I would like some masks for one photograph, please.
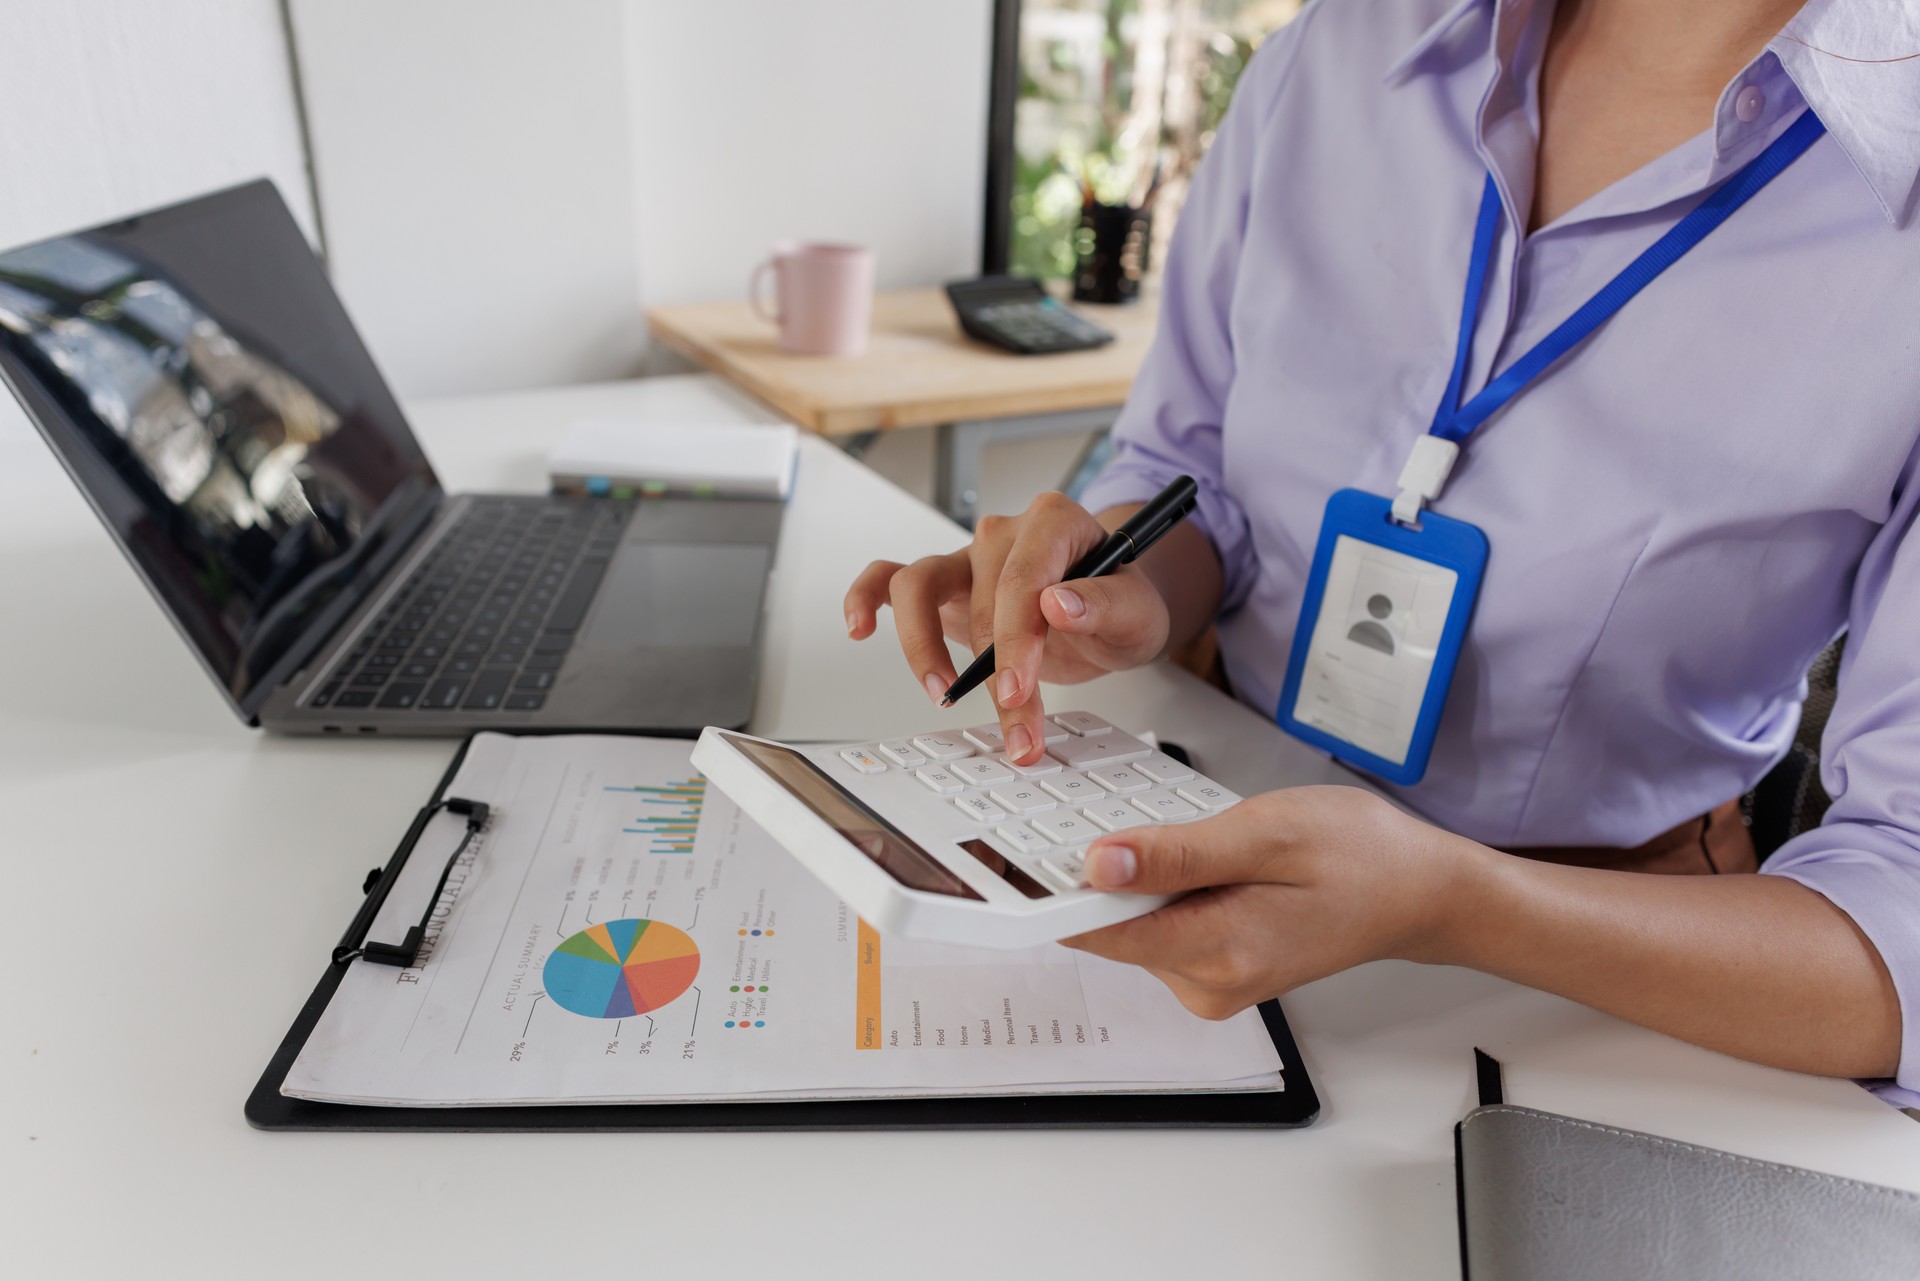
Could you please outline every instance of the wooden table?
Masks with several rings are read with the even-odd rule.
[[[1116,342],[1092,351],[1031,357],[1013,355],[964,338],[942,290],[919,289],[878,294],[868,350],[858,357],[800,356],[779,350],[773,325],[758,318],[744,301],[685,304],[651,309],[645,317],[655,338],[751,394],[800,426],[860,447],[876,432],[906,427],[935,427],[938,433],[935,469],[936,503],[953,518],[970,527],[975,514],[980,453],[993,442],[1109,426],[1126,396],[1152,337],[1156,312],[1151,298],[1132,306],[1075,305],[1088,319],[1117,334]]]

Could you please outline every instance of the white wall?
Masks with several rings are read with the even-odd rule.
[[[291,10],[332,275],[382,367],[404,395],[469,392],[616,377],[665,364],[647,357],[641,310],[657,303],[737,296],[768,243],[783,236],[860,241],[877,249],[882,287],[928,284],[976,269],[980,232],[991,0],[292,0]],[[0,246],[83,225],[264,173],[280,183],[305,227],[313,229],[285,43],[276,0],[0,0]],[[6,397],[0,425],[18,422]]]
[[[0,249],[93,224],[262,175],[273,177],[311,238],[313,222],[285,43],[276,0],[143,0],[139,3],[49,3],[45,0],[0,0]],[[0,393],[0,437],[31,431],[11,397]]]
[[[923,284],[976,269],[980,233],[991,0],[383,0],[293,0],[292,11],[335,279],[384,368],[404,395],[467,392],[623,376],[666,363],[648,360],[641,310],[656,303],[737,296],[768,243],[782,235],[862,241],[878,249],[881,285]]]
[[[744,293],[748,272],[772,240],[784,237],[854,241],[876,248],[881,288],[923,285],[977,271],[981,235],[992,0],[626,0],[634,166],[639,213],[641,295],[647,304],[734,297]]]
[[[631,371],[641,352],[643,330],[637,308],[622,11],[618,0],[293,0],[292,13],[333,278],[380,364],[404,396],[470,392],[615,377]]]

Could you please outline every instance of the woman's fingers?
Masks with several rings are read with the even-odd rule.
[[[853,639],[860,640],[872,635],[876,625],[878,607],[889,602],[889,585],[895,574],[903,568],[902,563],[876,559],[858,575],[844,597],[843,606],[848,634]]]
[[[1144,894],[1163,894],[1271,880],[1274,855],[1284,839],[1285,821],[1275,810],[1284,809],[1284,793],[1270,793],[1255,802],[1245,802],[1214,818],[1162,827],[1139,827],[1096,841],[1083,859],[1093,888]]]
[[[1019,520],[987,514],[980,518],[976,526],[974,541],[968,549],[971,565],[971,615],[968,634],[963,640],[977,656],[994,640],[995,602],[999,582],[1009,551],[1015,543],[1019,530]]]
[[[1019,523],[1019,532],[1006,553],[994,592],[992,630],[997,666],[991,679],[1009,755],[1022,764],[1038,758],[1046,737],[1040,725],[1043,709],[1036,694],[1049,628],[1041,606],[1041,594],[1061,581],[1069,567],[1107,535],[1086,510],[1057,492],[1037,497]]]
[[[1021,517],[984,517],[966,549],[908,564],[875,560],[856,579],[842,603],[849,636],[861,640],[875,632],[878,608],[891,603],[901,644],[917,681],[936,703],[954,678],[954,665],[942,637],[968,644],[976,655],[992,644],[997,665],[987,689],[998,708],[1010,755],[1023,764],[1038,758],[1044,743],[1037,687],[1053,630],[1078,639],[1064,652],[1070,668],[1083,675],[1149,658],[1163,648],[1167,631],[1166,606],[1145,575],[1130,569],[1106,579],[1060,584],[1068,568],[1108,534],[1086,510],[1057,492],[1040,495]]]
[[[967,594],[971,575],[965,551],[942,556],[928,557],[898,570],[891,578],[889,592],[899,639],[910,669],[933,703],[937,705],[956,675],[944,637],[941,615],[942,604]]]
[[[1165,647],[1168,625],[1165,603],[1152,583],[1137,569],[1129,567],[1107,577],[1059,583],[1040,592],[1039,609],[1047,626],[1062,633],[1092,638],[1129,661],[1152,657]]]

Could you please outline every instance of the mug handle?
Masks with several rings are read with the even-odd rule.
[[[764,306],[764,295],[763,284],[768,274],[777,267],[777,259],[770,258],[757,265],[750,278],[749,289],[749,304],[756,317],[775,325],[783,323],[783,317],[778,312],[777,301],[774,309],[770,310]]]

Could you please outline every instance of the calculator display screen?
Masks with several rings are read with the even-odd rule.
[[[790,748],[727,734],[725,740],[762,769],[879,867],[908,888],[960,898],[983,900],[980,896],[924,849],[866,807],[827,776],[814,763]]]

